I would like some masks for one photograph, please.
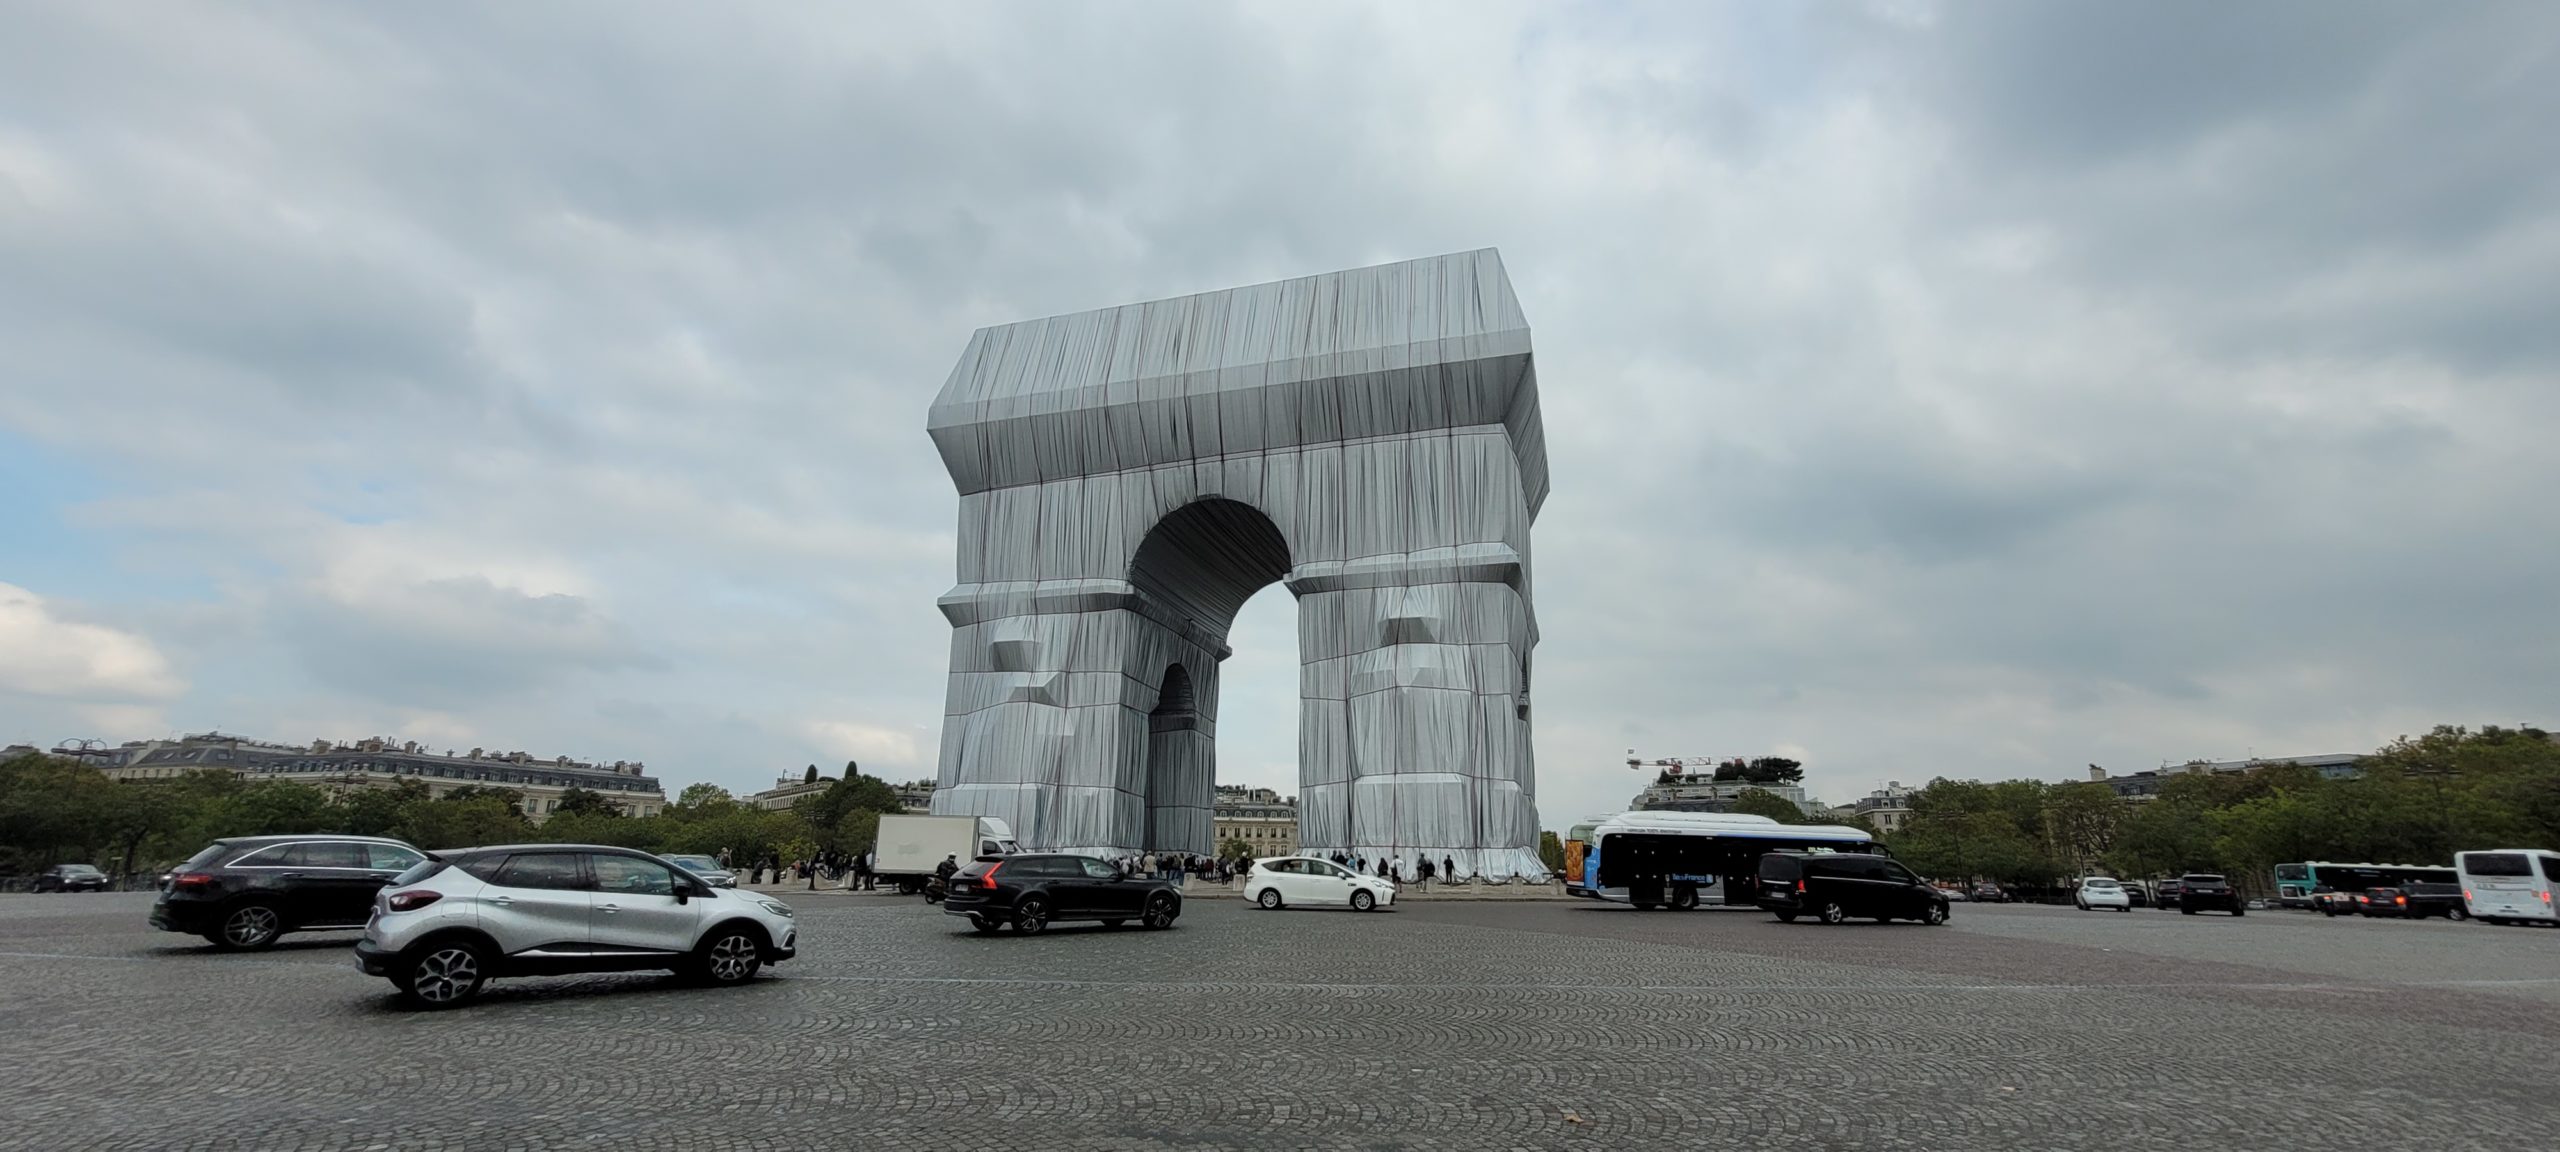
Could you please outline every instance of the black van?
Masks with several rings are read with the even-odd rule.
[[[1945,923],[1949,916],[1949,900],[1898,862],[1876,854],[1783,851],[1765,854],[1760,860],[1757,905],[1789,923],[1802,914],[1810,914],[1827,924],[1838,924],[1853,916],[1879,920],[1908,919],[1934,925]]]

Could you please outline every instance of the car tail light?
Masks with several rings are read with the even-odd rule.
[[[2473,894],[2471,890],[2465,889],[2462,894],[2466,902],[2467,902],[2473,899]]]
[[[1800,878],[1795,887],[1797,892],[1800,894],[1807,892],[1806,882]]]
[[[2395,904],[2405,905],[2408,899],[2404,896],[2395,897]]]
[[[1001,862],[991,864],[981,878],[982,882],[981,886],[985,889],[992,890],[997,887],[995,878],[998,870],[1001,866]]]
[[[217,879],[210,873],[194,872],[176,874],[171,881],[173,888],[184,889],[204,889],[213,887]]]
[[[2547,889],[2538,894],[2542,902],[2549,905],[2552,901],[2551,894]]]
[[[396,912],[403,912],[425,907],[441,899],[441,893],[433,890],[411,890],[392,894],[387,901],[389,909]]]

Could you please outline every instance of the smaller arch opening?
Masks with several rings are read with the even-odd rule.
[[[1210,498],[1190,503],[1164,516],[1141,542],[1131,563],[1130,582],[1149,598],[1191,619],[1206,634],[1223,639],[1239,610],[1255,592],[1285,577],[1291,565],[1287,541],[1269,517],[1249,504],[1224,498]]]

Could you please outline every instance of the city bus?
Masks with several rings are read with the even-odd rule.
[[[2331,913],[2352,911],[2353,895],[2374,887],[2397,887],[2411,883],[2458,883],[2457,871],[2452,867],[2361,863],[2307,862],[2275,865],[2273,872],[2280,907],[2315,908]],[[2342,894],[2344,906],[2332,908],[2325,897],[2330,894]]]
[[[1843,826],[1781,824],[1767,817],[1746,814],[1631,811],[1597,822],[1586,831],[1580,873],[1568,882],[1574,895],[1629,903],[1640,909],[1664,906],[1683,911],[1698,906],[1700,889],[1721,884],[1727,905],[1750,905],[1761,855],[1778,850],[1881,852],[1867,831]]]
[[[1594,816],[1570,827],[1563,842],[1565,862],[1562,870],[1567,894],[1571,896],[1584,896],[1590,894],[1584,889],[1585,863],[1592,833],[1597,824],[1609,818],[1604,816]]]

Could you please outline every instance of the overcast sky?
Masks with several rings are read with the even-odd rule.
[[[666,781],[752,789],[806,763],[928,776],[941,712],[956,499],[923,429],[928,403],[976,326],[1483,246],[1499,247],[1533,329],[1555,487],[1536,528],[1538,790],[1547,827],[1622,806],[1639,784],[1624,755],[1798,755],[1818,796],[1845,801],[1888,779],[2061,777],[2189,759],[2362,750],[2439,722],[2560,724],[2560,139],[2560,12],[2549,6],[2156,5],[1150,6],[155,5],[0,3],[0,743],[221,730],[280,740],[388,736],[649,764]],[[1295,790],[1295,609],[1277,585],[1248,605],[1225,674],[1221,779]]]

